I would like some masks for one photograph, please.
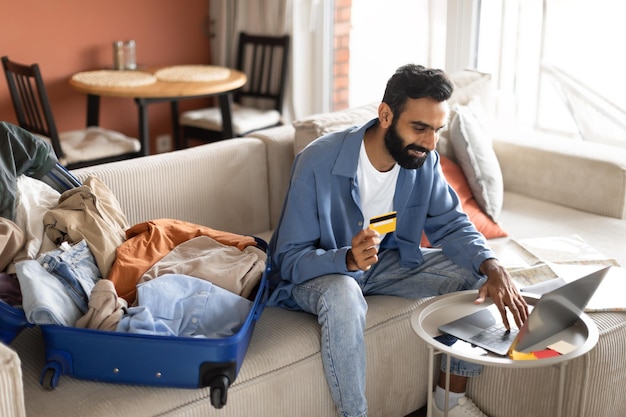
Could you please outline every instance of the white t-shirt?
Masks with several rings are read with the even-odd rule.
[[[369,218],[393,211],[393,199],[395,192],[396,184],[400,167],[396,163],[393,168],[386,172],[380,172],[373,166],[368,157],[365,148],[364,142],[362,142],[360,150],[359,161],[357,169],[357,179],[359,187],[361,202],[361,206],[364,217],[364,228],[369,227]]]

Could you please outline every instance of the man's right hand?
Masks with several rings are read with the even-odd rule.
[[[362,230],[352,238],[352,247],[348,252],[346,256],[346,264],[349,271],[357,271],[359,270],[366,271],[370,269],[371,265],[375,264],[378,260],[378,246],[380,243],[380,234],[374,230],[369,228],[367,228]]]

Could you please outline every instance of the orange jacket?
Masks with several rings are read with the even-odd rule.
[[[179,220],[169,219],[157,219],[135,225],[126,231],[126,239],[116,250],[116,258],[112,266],[108,277],[113,283],[119,296],[125,299],[130,306],[134,303],[136,295],[136,286],[141,277],[149,268],[175,248],[179,244],[198,236],[208,236],[225,245],[235,246],[241,250],[251,245],[257,245],[254,237],[225,232]]]

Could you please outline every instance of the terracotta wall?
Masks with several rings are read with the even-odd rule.
[[[2,0],[2,23],[0,27],[0,55],[25,64],[37,62],[41,68],[51,101],[55,118],[60,131],[84,127],[86,118],[86,99],[83,94],[73,91],[67,82],[74,72],[112,66],[112,42],[116,40],[134,39],[137,44],[137,63],[143,65],[209,64],[209,39],[205,36],[203,27],[208,11],[208,0]],[[102,98],[100,124],[136,137],[138,124],[136,107],[132,99]],[[154,139],[157,135],[170,132],[171,127],[168,103],[160,103],[149,106],[150,132],[154,151]],[[0,81],[0,120],[16,123],[3,71]],[[181,102],[181,110],[206,103],[197,100]]]

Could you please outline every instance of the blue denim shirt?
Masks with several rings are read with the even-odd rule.
[[[116,330],[121,332],[170,336],[219,338],[231,336],[239,330],[245,321],[253,305],[249,300],[202,279],[180,274],[165,274],[136,286],[138,306],[128,308],[126,313],[119,323]]]
[[[346,255],[351,246],[351,238],[364,228],[365,220],[361,211],[359,189],[356,175],[360,148],[366,129],[378,122],[374,119],[361,127],[355,127],[323,136],[311,143],[297,155],[292,168],[290,183],[279,222],[270,242],[273,263],[270,275],[270,284],[274,290],[268,304],[297,309],[290,297],[293,286],[319,276],[338,273],[359,278],[363,271],[351,272],[347,270]],[[431,152],[422,168],[415,170],[400,169],[393,202],[397,215],[396,231],[388,235],[382,243],[381,248],[399,250],[402,267],[417,267],[423,260],[420,244],[423,231],[434,246],[441,246],[445,255],[454,262],[474,272],[477,279],[482,277],[478,271],[483,261],[497,256],[486,246],[486,240],[476,229],[462,210],[458,196],[445,179],[441,171],[439,153]]]

